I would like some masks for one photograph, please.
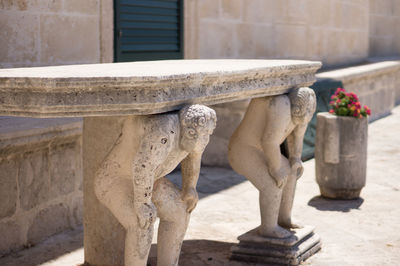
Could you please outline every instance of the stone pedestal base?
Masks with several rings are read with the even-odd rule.
[[[321,249],[320,237],[313,232],[314,227],[308,226],[301,229],[293,230],[294,234],[290,237],[283,239],[271,238],[263,237],[257,234],[258,227],[238,237],[240,241],[239,245],[231,247],[231,259],[256,263],[262,263],[270,265],[298,265],[317,252]]]

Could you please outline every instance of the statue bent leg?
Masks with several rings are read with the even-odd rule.
[[[108,208],[126,230],[124,260],[126,265],[146,265],[149,251],[151,246],[153,231],[153,224],[155,220],[155,216],[146,228],[142,228],[139,223],[133,202],[133,186],[130,179],[119,176],[113,176],[107,175],[102,178],[100,173],[99,173],[96,186],[96,192],[100,201]]]
[[[236,144],[234,148],[230,152],[230,162],[235,171],[244,176],[259,190],[259,199],[261,219],[261,224],[259,228],[259,234],[270,237],[283,238],[287,237],[291,235],[289,231],[281,227],[278,223],[279,207],[281,203],[282,195],[282,189],[277,186],[275,181],[269,174],[264,155],[261,151],[244,143],[240,144]],[[243,164],[242,158],[245,158],[253,164],[250,166]],[[287,161],[282,155],[281,163],[287,167]]]
[[[295,228],[300,228],[301,226],[296,223],[293,223],[291,216],[291,213],[293,205],[294,197],[296,186],[297,178],[295,175],[291,174],[288,178],[285,186],[282,193],[282,198],[280,206],[278,220],[278,224],[284,228],[288,229]]]
[[[166,265],[177,266],[181,248],[188,224],[190,218],[190,214],[187,210],[187,204],[182,199],[182,191],[175,185],[166,178],[162,178],[157,180],[154,186],[153,195],[153,201],[157,209],[157,211],[160,221],[158,230],[157,249],[157,265],[161,266]]]

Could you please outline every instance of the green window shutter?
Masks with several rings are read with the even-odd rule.
[[[115,33],[114,37],[115,43],[115,61],[118,62],[168,59],[179,59],[183,58],[183,0],[115,0]]]

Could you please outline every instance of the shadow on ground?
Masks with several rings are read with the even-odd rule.
[[[208,265],[216,266],[229,265],[255,265],[241,262],[229,261],[230,251],[231,247],[236,244],[234,243],[225,242],[206,240],[185,240],[183,243],[181,252],[179,260],[179,265],[201,266]],[[148,266],[156,266],[156,245],[152,244],[148,262]]]
[[[31,246],[27,249],[24,249],[7,255],[6,257],[0,258],[0,265],[5,266],[29,266],[40,265],[44,263],[50,263],[47,265],[56,265],[49,262],[62,256],[69,255],[73,254],[71,253],[82,252],[83,244],[83,228],[82,226],[77,229],[63,232],[63,233],[51,237],[38,245]],[[81,257],[80,255],[77,256]]]
[[[230,169],[224,168],[220,168],[203,167],[201,170],[197,185],[197,190],[199,194],[200,199],[219,192],[246,181],[245,177],[239,175]],[[181,176],[180,171],[175,171],[166,177],[179,187],[182,185],[182,180]]]
[[[359,198],[351,200],[337,200],[324,198],[320,196],[314,196],[308,203],[308,205],[313,207],[321,211],[333,211],[348,212],[353,209],[359,209],[359,207],[363,204],[364,200],[365,199]]]

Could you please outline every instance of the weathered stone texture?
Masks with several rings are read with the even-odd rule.
[[[0,5],[0,47],[0,67],[15,67],[49,65],[85,63],[112,62],[112,45],[109,35],[112,39],[112,23],[108,25],[102,23],[101,15],[107,15],[103,21],[112,22],[112,12],[102,12],[106,9],[99,8],[102,3],[107,4],[107,9],[112,10],[112,2],[110,7],[110,0],[90,0],[84,1],[70,0],[66,1],[56,0],[1,0]],[[103,30],[104,36],[99,32]]]
[[[80,17],[68,16],[42,15],[40,21],[40,37],[41,49],[40,47],[41,62],[45,62],[52,65],[57,64],[90,63],[99,62],[99,44],[99,34],[98,17]]]
[[[61,203],[59,204],[50,206],[47,208],[42,210],[37,214],[28,230],[27,240],[29,244],[34,244],[38,243],[48,237],[57,233],[61,232],[66,229],[70,227],[69,215],[69,211],[67,206]]]
[[[307,27],[303,25],[288,25],[282,24],[284,25],[276,25],[275,27],[274,36],[276,39],[275,56],[282,56],[288,58],[298,58],[298,59],[306,57],[307,47],[308,47],[307,42]],[[293,45],[294,42],[297,45]]]
[[[395,78],[395,105],[396,105],[400,104],[400,75],[396,75]]]
[[[83,1],[79,0],[66,0],[68,1],[64,1],[64,7],[67,12],[73,12],[85,14],[89,14],[96,15],[98,12],[100,1],[98,0],[87,0]]]
[[[75,189],[75,184],[77,180],[76,176],[76,172],[78,168],[78,162],[82,159],[76,155],[80,153],[78,152],[76,147],[76,143],[61,145],[51,150],[49,155],[50,171],[50,196],[53,198],[73,192]]]
[[[78,119],[41,119],[0,117],[0,193],[1,197],[0,204],[0,256],[30,244],[39,242],[50,235],[78,225],[82,223],[83,192],[78,188],[82,183],[81,148],[81,140],[82,122]]]
[[[218,18],[219,16],[219,1],[211,0],[204,0],[202,1],[196,1],[196,5],[198,9],[198,10],[195,11],[198,12],[198,16],[204,18]]]
[[[84,216],[84,224],[92,223],[90,227],[85,227],[84,234],[84,239],[85,257],[93,258],[91,262],[98,265],[111,258],[104,258],[104,253],[97,254],[96,250],[102,250],[102,247],[107,246],[107,252],[113,254],[112,259],[114,265],[123,265],[125,231],[123,227],[108,209],[100,203],[95,194],[94,187],[94,180],[95,172],[115,143],[120,133],[122,127],[121,121],[112,117],[105,117],[93,118],[89,117],[84,119],[83,142],[83,159],[84,183],[84,195],[85,193],[84,207],[85,211]],[[97,257],[97,262],[93,262]]]
[[[243,6],[247,3],[243,3],[243,0],[221,0],[221,17],[224,19],[240,20],[242,18],[242,14]]]
[[[100,54],[101,58],[100,63],[109,63],[113,62],[114,48],[114,13],[113,0],[101,0],[100,3]]]
[[[97,64],[15,69],[0,69],[0,84],[1,96],[3,100],[0,104],[0,115],[17,115],[43,117],[88,116],[101,116],[136,114],[155,114],[179,109],[186,103],[198,103],[209,105],[261,96],[281,94],[286,92],[295,86],[309,86],[315,81],[315,73],[321,66],[321,62],[292,60],[163,60],[147,62],[134,62],[114,64]]]
[[[228,148],[229,138],[230,138],[242,119],[247,108],[249,100],[243,100],[230,103],[220,104],[211,107],[216,111],[218,120],[217,126],[212,136],[210,137],[210,141],[205,150],[203,154],[202,162],[204,165],[217,166],[223,167],[230,168],[228,160]]]
[[[276,18],[281,16],[284,12],[283,6],[278,1],[272,0],[254,0],[250,1],[246,1],[243,5],[243,21],[247,23],[272,23]],[[259,11],[262,10],[262,12]]]
[[[80,192],[79,194],[81,194],[73,199],[72,210],[72,222],[71,220],[72,226],[77,226],[82,224],[83,218],[83,196]]]
[[[0,11],[0,30],[1,34],[0,41],[0,62],[1,66],[7,66],[7,62],[21,62],[27,65],[34,64],[38,61],[38,41],[36,35],[36,31],[39,26],[39,19],[37,15],[23,14],[14,14]]]
[[[272,29],[272,25],[256,24],[238,24],[237,27],[237,36],[243,40],[237,44],[238,54],[237,56],[240,58],[264,58],[273,57],[276,42],[273,33]],[[259,55],[262,54],[262,56]]]
[[[47,152],[42,150],[38,152],[24,154],[19,171],[18,181],[20,190],[20,198],[21,206],[24,210],[28,210],[42,203],[46,202],[49,198],[50,184],[49,179],[48,156]]]
[[[37,11],[52,12],[58,12],[62,10],[62,1],[56,0],[3,0],[1,1],[0,2],[0,10],[9,10],[28,11],[32,11],[39,12]]]
[[[12,216],[16,212],[17,198],[17,184],[16,180],[17,174],[16,164],[15,161],[6,159],[2,160],[0,158],[0,193],[1,197],[0,204],[0,219],[6,217]]]
[[[238,38],[234,27],[219,22],[206,20],[199,23],[199,35],[203,37],[196,40],[199,42],[199,53],[198,58],[235,58],[236,54],[236,42],[231,39],[234,38]]]
[[[315,151],[316,179],[321,191],[321,195],[328,198],[345,199],[353,199],[359,197],[361,190],[365,185],[366,181],[367,159],[368,123],[366,118],[341,117],[327,113],[319,113],[317,116],[317,123]],[[355,138],[348,136],[358,136]]]
[[[0,245],[0,257],[5,254],[13,250],[20,248],[23,243],[22,238],[21,227],[15,222],[17,221],[10,221],[4,222],[0,221],[0,234],[1,238]]]

